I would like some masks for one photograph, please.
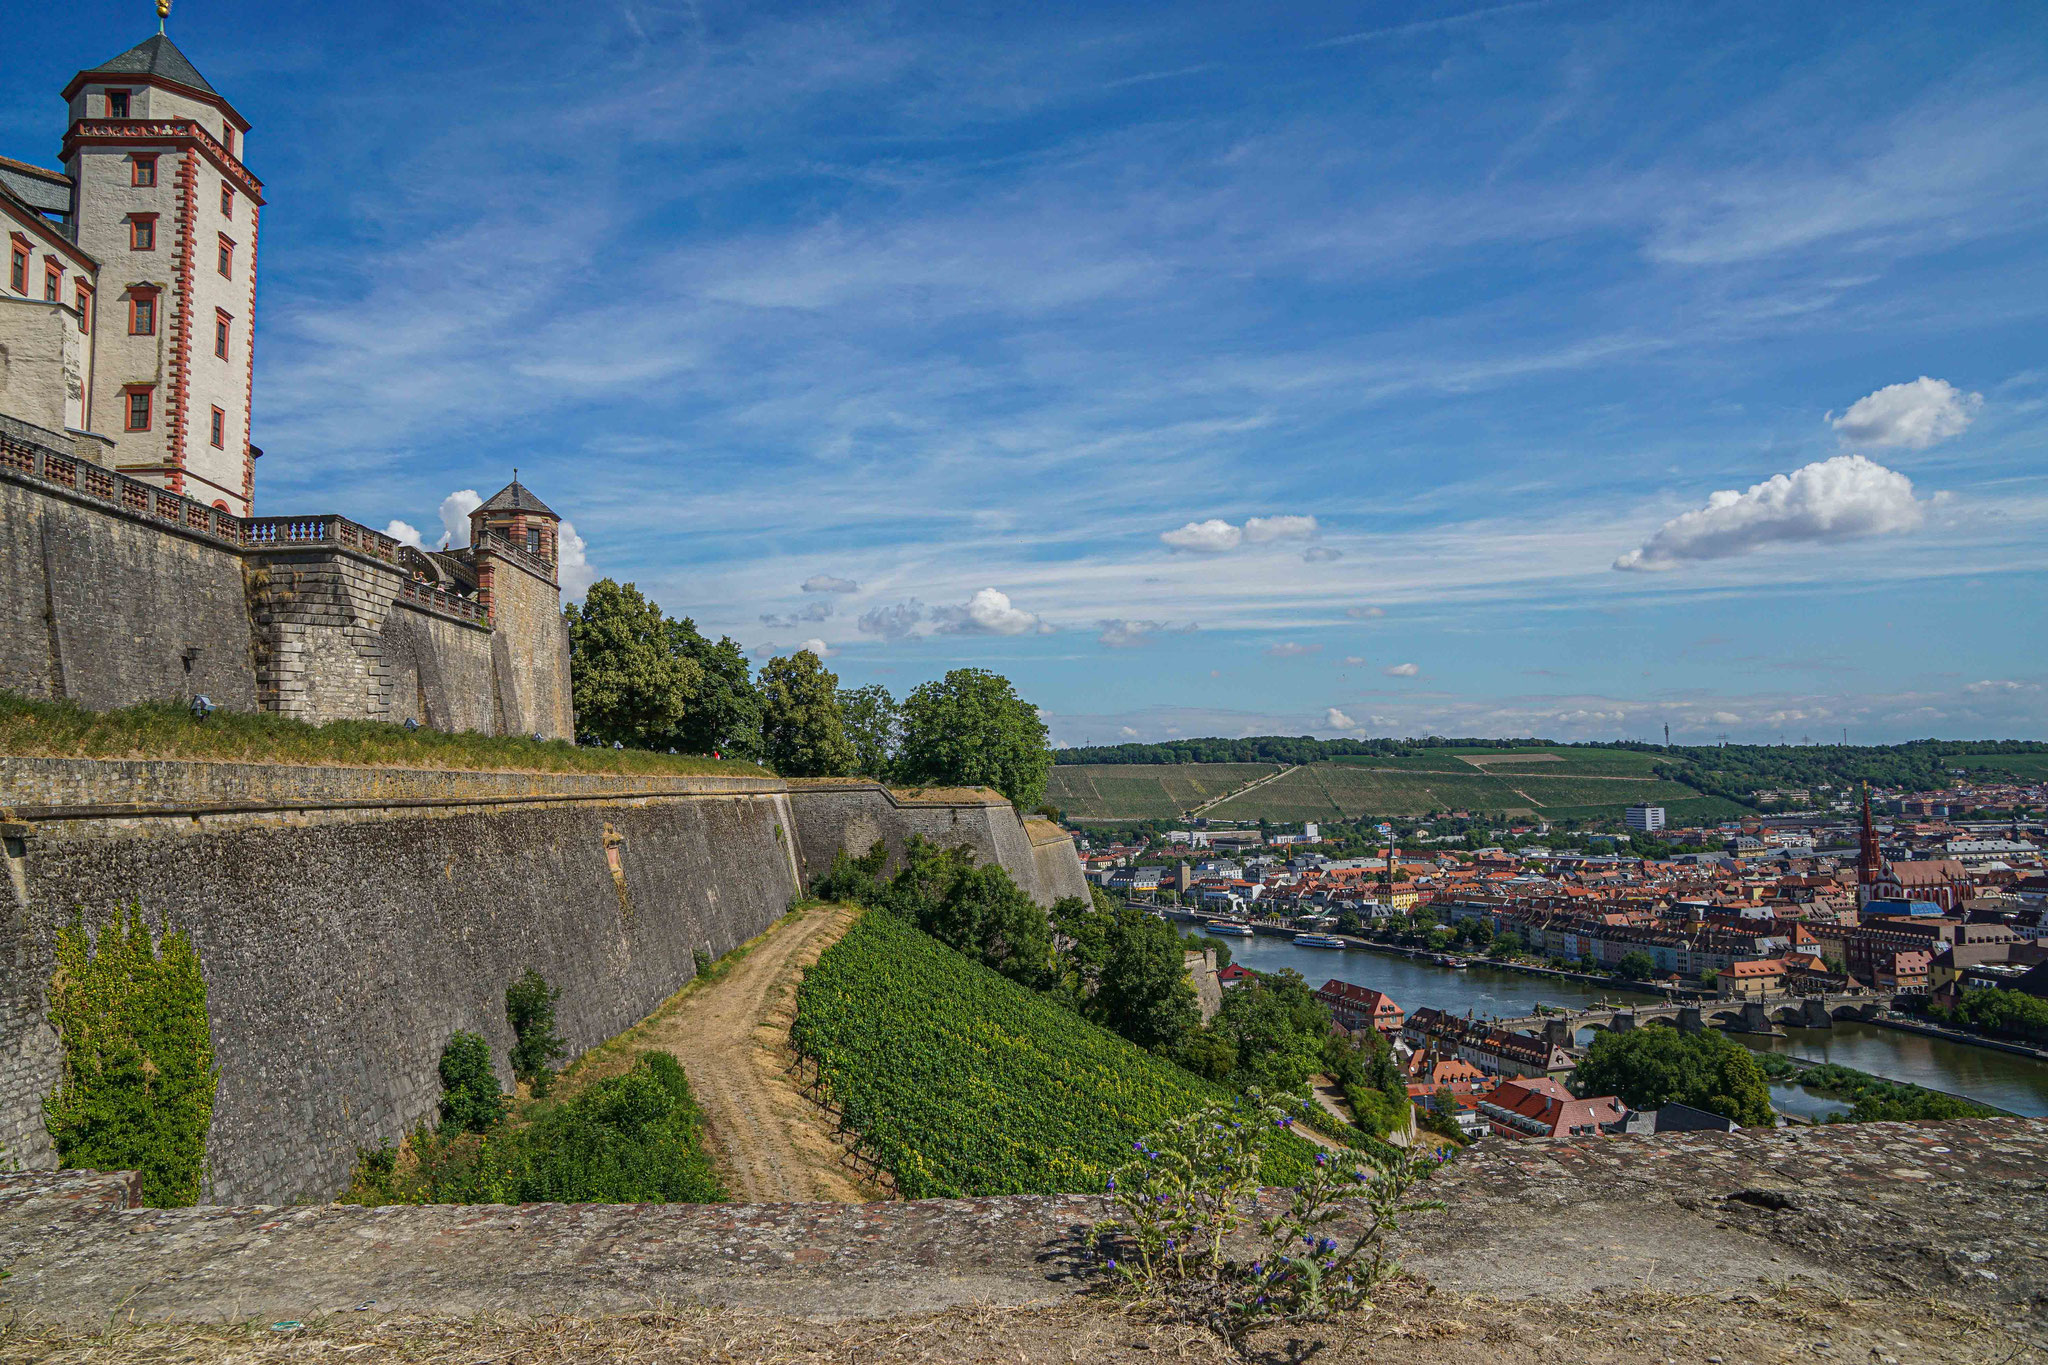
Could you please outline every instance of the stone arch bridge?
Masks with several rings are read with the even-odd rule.
[[[1828,1029],[1836,1020],[1859,1021],[1877,1018],[1891,1006],[1890,993],[1859,992],[1746,1001],[1710,1000],[1593,1008],[1495,1021],[1496,1026],[1539,1034],[1570,1049],[1578,1029],[1593,1027],[1621,1032],[1658,1021],[1674,1025],[1682,1032],[1698,1032],[1713,1026],[1736,1032],[1773,1033],[1779,1025]]]

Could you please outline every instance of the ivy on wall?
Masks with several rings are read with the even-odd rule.
[[[167,932],[158,948],[138,908],[129,908],[92,936],[81,923],[60,931],[49,995],[49,1016],[60,1037],[61,1059],[58,1087],[45,1103],[46,1124],[64,1168],[139,1171],[144,1202],[157,1207],[192,1205],[199,1199],[218,1080],[208,1022],[205,985],[196,953],[183,931]]]

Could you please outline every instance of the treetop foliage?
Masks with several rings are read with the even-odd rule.
[[[985,786],[995,788],[1020,809],[1031,809],[1042,799],[1053,758],[1047,731],[1035,707],[1019,698],[1009,680],[982,669],[951,670],[942,680],[922,684],[907,696],[901,707],[903,733],[896,764],[899,780],[912,784]]]
[[[831,777],[851,775],[857,757],[846,736],[837,702],[837,678],[812,651],[802,649],[794,655],[772,659],[760,672],[760,686],[763,698],[762,749],[764,759],[783,777]]]
[[[1601,1031],[1577,1069],[1571,1085],[1581,1097],[1613,1094],[1634,1109],[1656,1109],[1673,1101],[1723,1116],[1747,1127],[1770,1127],[1775,1120],[1765,1070],[1747,1048],[1715,1031],[1684,1035],[1674,1028],[1650,1027],[1623,1033]]]

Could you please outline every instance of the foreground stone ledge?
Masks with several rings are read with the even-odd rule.
[[[50,1321],[88,1327],[119,1311],[140,1320],[226,1321],[355,1313],[455,1316],[488,1312],[591,1314],[695,1303],[824,1319],[922,1314],[966,1303],[1012,1306],[1058,1299],[1087,1287],[1074,1256],[1104,1202],[1092,1196],[1035,1196],[857,1205],[607,1205],[129,1208],[135,1186],[127,1175],[62,1172],[0,1178],[0,1303]],[[1995,1311],[2040,1342],[2048,1278],[2048,1121],[1983,1120],[1481,1147],[1450,1168],[1433,1189],[1449,1206],[1415,1221],[1402,1252],[1408,1268],[1438,1288],[1510,1298],[1629,1291],[1723,1293],[1783,1282],[1914,1303],[1940,1297]]]

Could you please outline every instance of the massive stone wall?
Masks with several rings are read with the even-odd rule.
[[[562,989],[558,1029],[578,1052],[638,1021],[693,975],[693,952],[723,953],[773,922],[798,890],[782,794],[714,792],[503,801],[248,813],[39,820],[11,826],[5,962],[0,967],[0,1147],[29,1166],[52,1164],[39,1104],[56,1080],[57,1043],[41,1011],[57,929],[77,917],[98,925],[121,904],[138,904],[154,927],[176,926],[191,935],[205,972],[221,1086],[209,1147],[209,1199],[278,1201],[328,1197],[343,1183],[356,1146],[394,1139],[435,1107],[438,1053],[455,1030],[482,1032],[502,1061],[511,1042],[502,999],[506,985],[531,966]]]
[[[489,561],[492,617],[497,627],[494,648],[505,733],[572,734],[573,713],[569,691],[569,642],[556,585],[512,557],[483,550],[480,554]]]
[[[637,1022],[693,976],[695,951],[719,955],[767,927],[849,838],[863,850],[879,837],[899,852],[912,834],[970,846],[1004,866],[1040,903],[1084,891],[1070,841],[1027,829],[1007,803],[988,791],[898,796],[870,783],[788,788],[774,778],[472,772],[172,761],[0,757],[0,825],[8,883],[0,889],[0,1153],[31,1167],[54,1164],[40,1106],[56,1082],[58,1049],[43,1003],[59,928],[76,921],[97,927],[122,906],[138,905],[154,929],[179,928],[191,936],[205,973],[221,1087],[209,1147],[209,1200],[277,1202],[331,1196],[344,1182],[356,1148],[396,1138],[435,1108],[440,1049],[458,1029],[484,1033],[505,1068],[504,987],[531,966],[562,989],[558,1029],[578,1052]]]
[[[315,723],[346,719],[418,723],[444,729],[565,738],[573,734],[566,632],[554,583],[534,566],[500,555],[493,561],[497,609],[487,625],[477,603],[427,589],[381,553],[394,543],[334,516],[250,522],[107,471],[55,446],[57,435],[0,417],[0,689],[40,699],[65,698],[97,710],[202,695],[232,710],[267,710]]]
[[[893,791],[871,781],[826,779],[791,782],[790,799],[798,830],[798,852],[806,885],[829,868],[837,852],[865,853],[880,839],[890,852],[890,869],[897,867],[913,835],[946,846],[968,845],[982,863],[999,863],[1042,906],[1066,896],[1087,897],[1087,887],[1070,838],[1051,822],[1033,821],[1030,829],[1001,795],[984,789],[932,791]]]
[[[97,710],[148,700],[183,700],[202,693],[234,709],[255,710],[256,688],[241,558],[232,548],[169,527],[147,524],[14,480],[0,479],[0,688],[41,699],[67,698]]]

